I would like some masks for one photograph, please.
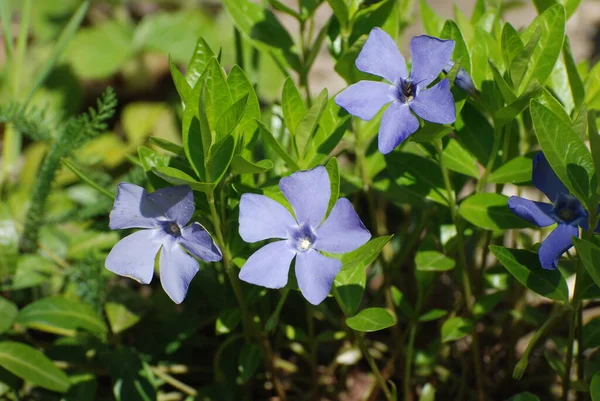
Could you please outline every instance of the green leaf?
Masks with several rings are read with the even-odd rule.
[[[185,151],[182,146],[159,137],[151,136],[150,135],[149,140],[150,144],[154,145],[162,149],[180,156],[185,157]]]
[[[112,332],[116,334],[120,333],[133,326],[139,322],[141,318],[140,316],[132,311],[124,304],[115,302],[105,302],[104,309]]]
[[[4,333],[9,330],[16,319],[18,314],[18,309],[16,305],[12,302],[5,298],[0,297],[0,333]]]
[[[532,55],[538,44],[541,37],[542,31],[541,27],[538,26],[532,34],[528,41],[525,45],[512,61],[509,71],[510,80],[515,88],[519,88],[527,71]]]
[[[226,77],[216,57],[212,57],[208,62],[204,72],[200,79],[202,83],[201,102],[203,103],[209,128],[212,130],[216,128],[217,122],[224,113],[232,104],[232,100],[227,83]]]
[[[248,99],[248,95],[247,94],[233,103],[220,117],[216,125],[216,136],[215,141],[220,141],[232,132],[237,127],[245,113]]]
[[[185,79],[189,86],[191,88],[195,87],[206,67],[211,59],[216,56],[208,44],[203,38],[199,38],[195,46],[195,48],[186,70],[185,75]]]
[[[590,144],[591,151],[596,173],[600,172],[600,131],[598,130],[596,112],[593,110],[589,110],[587,118],[588,118],[587,125],[588,133],[588,137]]]
[[[532,81],[528,88],[513,102],[495,112],[493,117],[497,125],[501,126],[511,122],[529,105],[531,100],[539,94],[542,88],[536,81]]]
[[[522,51],[524,45],[517,31],[509,22],[505,22],[502,30],[501,39],[501,44],[504,61],[506,66],[510,66],[515,57]]]
[[[418,320],[421,322],[427,322],[439,319],[447,315],[448,311],[440,309],[433,309],[421,315]]]
[[[492,60],[489,60],[489,65],[491,69],[493,74],[494,80],[500,91],[502,95],[504,102],[508,104],[513,103],[517,99],[515,94],[500,72],[497,67]]]
[[[174,83],[177,91],[182,101],[185,103],[191,95],[192,87],[188,83],[183,75],[179,70],[172,60],[169,57],[169,61],[171,76]]]
[[[420,9],[421,19],[426,33],[431,36],[438,37],[442,30],[444,26],[444,19],[435,13],[435,10],[428,4],[427,0],[420,0]]]
[[[203,143],[203,135],[199,113],[200,113],[200,94],[202,87],[200,82],[192,90],[190,97],[186,103],[186,108],[183,114],[182,121],[182,135],[183,145],[186,157],[197,177],[202,180],[206,180],[205,159],[210,143],[206,144]]]
[[[454,139],[450,139],[441,156],[444,164],[448,169],[478,179],[480,176],[479,170],[477,166],[477,162],[474,156],[466,150]]]
[[[493,245],[489,248],[496,257],[515,278],[523,285],[529,289],[543,296],[556,301],[568,302],[568,288],[565,279],[562,275],[559,270],[551,270],[543,269],[540,264],[538,254],[524,250],[512,249],[505,248],[500,246]]]
[[[353,315],[358,309],[360,305],[366,284],[366,267],[370,265],[378,256],[385,245],[391,238],[391,236],[385,236],[372,239],[360,248],[352,252],[347,253],[341,256],[342,266],[341,270],[335,278],[334,283],[335,290],[334,293],[338,301],[342,307],[346,316]]]
[[[532,101],[530,107],[534,127],[540,146],[553,170],[573,195],[577,197],[590,210],[596,210],[597,204],[595,195],[597,186],[593,159],[583,140],[572,130],[571,126],[563,121],[550,110],[536,101]]]
[[[498,184],[510,183],[514,184],[525,183],[531,181],[533,161],[532,155],[518,156],[515,158],[510,160],[502,165],[492,172],[488,178],[488,182],[493,183],[500,183]]]
[[[514,214],[508,207],[508,197],[495,193],[476,193],[463,201],[460,205],[459,210],[460,215],[468,221],[478,227],[489,230],[502,230],[512,228],[520,228],[531,227],[528,223]]]
[[[554,96],[547,88],[543,88],[539,96],[536,100],[550,110],[558,117],[564,122],[569,125],[572,125],[572,121],[569,115],[560,102]]]
[[[449,342],[458,340],[470,334],[473,328],[473,323],[469,319],[458,317],[454,317],[445,321],[441,329],[441,342]]]
[[[451,270],[455,267],[455,261],[439,252],[435,251],[421,251],[417,253],[415,259],[416,269],[422,271],[430,271],[439,272]]]
[[[356,331],[363,332],[372,332],[385,329],[395,325],[395,317],[387,310],[382,308],[374,307],[362,310],[354,316],[347,318],[346,321],[347,326]]]
[[[347,4],[344,0],[327,0],[329,4],[332,9],[334,14],[340,23],[341,27],[346,26],[349,20],[349,12]]]
[[[405,152],[395,151],[385,156],[385,159],[389,172],[394,179],[396,183],[404,189],[420,197],[432,200],[443,205],[447,205],[447,193],[441,175],[439,165],[429,159],[413,154]]]
[[[248,160],[244,157],[240,155],[234,155],[231,164],[231,168],[232,174],[238,174],[236,175],[247,174],[256,174],[266,172],[272,169],[274,165],[271,161],[267,159],[259,161],[255,163]]]
[[[338,163],[336,157],[330,159],[326,166],[325,166],[329,177],[331,190],[331,194],[326,214],[327,217],[331,210],[337,201],[339,197],[340,191],[340,175]]]
[[[587,76],[585,83],[585,102],[590,109],[600,110],[600,63],[597,63],[592,69]]]
[[[596,285],[600,287],[600,264],[598,263],[600,260],[600,247],[589,241],[583,239],[573,238],[573,242],[576,248],[577,253],[582,261],[585,268],[589,275],[596,284]]]
[[[282,95],[282,109],[286,126],[292,137],[295,136],[297,127],[302,118],[306,113],[307,109],[297,88],[296,87],[292,78],[288,77],[284,84]]]
[[[460,28],[453,20],[447,20],[444,24],[443,28],[439,36],[440,38],[453,40],[455,43],[452,59],[460,63],[460,65],[467,73],[471,74],[471,60],[468,48]]]
[[[211,147],[211,156],[208,163],[208,166],[210,174],[210,180],[213,185],[216,186],[224,176],[232,160],[235,149],[235,141],[232,136],[228,136]]]
[[[251,378],[252,378],[259,366],[262,358],[261,351],[261,347],[256,344],[250,343],[243,346],[239,356],[238,370],[239,376],[241,383],[245,383]]]
[[[68,376],[54,365],[46,356],[37,350],[27,345],[15,342],[6,341],[0,343],[0,366],[14,374],[34,384],[52,391],[65,392],[69,389],[70,385]]]
[[[565,26],[566,18],[564,6],[557,4],[550,7],[537,17],[521,35],[521,38],[524,43],[528,43],[538,29],[541,29],[541,36],[529,61],[527,69],[519,86],[518,93],[522,93],[522,89],[526,87],[535,78],[542,86],[550,74],[562,50],[565,33]]]
[[[300,168],[294,159],[292,159],[288,153],[279,143],[275,138],[268,128],[260,121],[256,120],[263,135],[264,140],[269,147],[276,152],[287,165],[290,170],[295,171],[300,170]]]
[[[327,89],[323,89],[319,95],[314,101],[313,104],[303,116],[296,127],[294,139],[298,150],[299,157],[302,159],[305,157],[309,142],[312,139],[314,132],[327,104],[328,96]]]
[[[234,64],[227,78],[227,82],[233,101],[236,102],[240,99],[247,96],[247,100],[245,110],[243,115],[235,130],[243,137],[243,147],[249,142],[257,127],[256,119],[260,119],[261,114],[259,101],[254,88],[243,70],[238,66]]]
[[[301,71],[301,64],[298,56],[294,51],[295,45],[291,36],[271,11],[252,1],[248,0],[223,0],[223,3],[229,14],[238,28],[249,40],[251,44],[266,54],[270,54],[276,59],[278,64],[287,64],[297,71]]]
[[[47,297],[25,306],[20,312],[16,321],[22,326],[52,333],[70,336],[76,335],[76,329],[82,329],[97,335],[104,336],[108,330],[104,321],[99,318],[94,310],[84,303],[59,297]]]
[[[600,372],[596,372],[592,377],[590,384],[590,393],[592,400],[593,401],[600,401]]]
[[[208,194],[212,192],[214,188],[214,183],[198,182],[194,178],[183,172],[175,168],[169,167],[158,167],[152,169],[152,172],[161,178],[174,185],[188,185],[194,190],[206,193]]]

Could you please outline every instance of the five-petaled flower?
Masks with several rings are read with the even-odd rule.
[[[329,175],[323,166],[307,171],[301,171],[281,179],[279,186],[292,207],[295,217],[281,204],[266,196],[254,194],[245,194],[241,196],[239,223],[239,232],[243,240],[251,243],[268,239],[280,239],[264,246],[251,255],[239,273],[240,280],[269,288],[282,288],[287,284],[289,271],[292,260],[296,257],[295,272],[299,287],[304,297],[312,304],[319,304],[326,298],[330,291],[333,280],[342,267],[341,261],[324,255],[318,251],[338,254],[353,251],[367,242],[371,236],[348,200],[344,198],[338,199],[327,218],[323,221],[327,210],[331,194]]]
[[[382,77],[389,81],[391,85],[383,82],[361,81],[352,85],[335,97],[336,104],[345,109],[351,114],[365,120],[371,120],[385,104],[392,103],[383,115],[379,131],[378,143],[380,152],[386,155],[420,127],[419,120],[412,114],[411,110],[424,120],[441,124],[452,124],[456,118],[455,104],[450,88],[450,82],[445,78],[427,90],[427,86],[432,83],[451,60],[455,42],[451,40],[443,40],[425,35],[414,37],[410,44],[412,56],[412,70],[409,76],[405,61],[391,37],[379,28],[374,27],[356,60],[356,67],[361,71]]]
[[[160,251],[160,280],[165,291],[174,302],[179,304],[184,300],[189,284],[199,269],[198,262],[185,251],[204,261],[213,262],[221,260],[222,253],[203,226],[195,222],[187,226],[195,210],[193,193],[189,186],[178,186],[160,189],[150,194],[142,187],[128,183],[119,183],[116,198],[110,217],[109,225],[110,229],[144,228],[120,240],[110,252],[105,262],[106,269],[122,276],[130,277],[146,285],[152,280],[156,255]]]
[[[518,216],[539,227],[545,227],[557,223],[556,227],[542,243],[538,251],[539,259],[542,267],[546,269],[556,269],[561,255],[573,246],[572,237],[578,237],[579,233],[578,226],[588,229],[588,213],[578,200],[573,196],[555,174],[542,152],[540,152],[534,157],[533,164],[532,183],[553,202],[552,204],[528,200],[517,196],[511,196],[508,201],[508,207]]]

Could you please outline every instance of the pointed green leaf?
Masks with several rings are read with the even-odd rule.
[[[245,110],[240,122],[238,124],[235,131],[243,136],[243,144],[245,146],[249,142],[257,127],[256,119],[260,119],[261,113],[259,101],[254,88],[243,70],[238,66],[234,64],[227,78],[227,82],[233,101],[236,102],[240,99],[246,96],[248,97]]]
[[[415,259],[415,263],[417,270],[422,271],[430,271],[439,272],[451,270],[455,267],[455,261],[441,253],[436,251],[421,251],[417,253]]]
[[[337,201],[339,197],[340,191],[340,175],[338,163],[336,157],[330,159],[330,161],[325,165],[329,177],[331,190],[331,194],[327,210],[326,215],[327,216]]]
[[[248,98],[248,94],[239,99],[230,106],[221,116],[218,121],[216,125],[216,136],[215,141],[220,141],[228,135],[237,127],[241,120],[244,115],[246,109]]]
[[[94,334],[103,336],[108,330],[105,322],[98,317],[95,311],[86,304],[58,297],[51,297],[49,298],[44,298],[28,305],[19,312],[17,322],[23,326],[47,332],[65,335],[75,335],[77,329],[82,329]]]
[[[381,308],[373,307],[375,308],[368,308],[361,311],[356,315],[346,319],[346,324],[353,330],[361,332],[371,332],[385,329],[395,325],[395,318],[388,310]]]
[[[191,95],[192,90],[190,86],[184,77],[171,59],[169,57],[169,61],[171,76],[174,83],[177,91],[182,101],[185,103]]]
[[[212,130],[215,129],[218,120],[221,116],[232,104],[232,99],[227,85],[227,81],[224,73],[216,58],[212,57],[209,61],[200,80],[203,84],[203,89],[201,95],[201,102],[203,102],[209,128]]]
[[[553,170],[574,196],[590,209],[596,210],[596,180],[594,162],[591,154],[582,139],[572,130],[571,126],[563,121],[550,110],[537,101],[532,100],[530,107],[535,132],[542,150]]]
[[[476,193],[463,201],[460,205],[459,210],[460,215],[466,220],[478,227],[489,230],[500,230],[512,228],[522,228],[529,227],[528,223],[514,214],[508,207],[508,199],[505,195],[494,193]]]
[[[288,166],[291,170],[296,171],[301,169],[296,162],[290,156],[287,151],[283,149],[283,148],[275,138],[268,128],[260,121],[256,120],[258,124],[264,139],[267,145],[277,153],[281,158]]]
[[[202,192],[209,194],[214,190],[214,183],[198,182],[194,178],[183,172],[175,168],[169,167],[159,167],[152,169],[153,173],[162,178],[168,182],[174,185],[188,185],[194,190]]]
[[[208,44],[203,38],[199,38],[197,42],[192,56],[189,62],[185,75],[185,79],[189,86],[191,88],[195,87],[199,79],[212,57],[216,56]]]
[[[470,334],[473,328],[473,324],[471,320],[464,318],[458,317],[454,317],[445,321],[441,329],[441,342],[449,342],[458,340]]]
[[[255,174],[262,173],[268,171],[272,169],[274,165],[270,160],[266,159],[255,163],[248,160],[244,157],[240,155],[234,155],[232,160],[231,165],[232,174]]]
[[[518,89],[529,67],[529,63],[541,37],[542,31],[541,27],[538,26],[533,33],[522,49],[511,62],[510,69],[510,78],[514,87]]]
[[[476,159],[467,151],[454,139],[450,139],[441,156],[445,166],[451,170],[477,179],[481,176],[477,165]]]
[[[27,345],[15,342],[6,341],[0,343],[0,366],[14,374],[34,384],[52,391],[65,392],[69,389],[70,385],[68,376],[54,365],[46,356],[39,351]]]
[[[510,66],[515,58],[523,49],[524,45],[517,31],[509,22],[505,22],[502,31],[501,42],[502,50],[504,61],[506,66]]]
[[[515,158],[510,160],[493,171],[488,178],[488,182],[501,184],[508,183],[517,184],[531,181],[532,173],[532,166],[533,162],[532,155],[527,156],[518,156]]]
[[[286,126],[292,137],[296,134],[296,129],[303,116],[305,115],[307,110],[301,96],[292,79],[293,78],[287,78],[284,84],[282,95],[282,109]]]
[[[559,270],[548,270],[542,268],[537,254],[529,251],[516,249],[510,249],[499,246],[492,245],[489,249],[508,271],[524,286],[538,294],[556,301],[568,302],[568,288],[565,279],[562,275]]]
[[[327,89],[323,89],[317,98],[315,99],[313,104],[301,118],[296,128],[294,137],[300,158],[303,159],[308,148],[308,143],[312,138],[318,123],[324,111],[327,104],[328,96]]]

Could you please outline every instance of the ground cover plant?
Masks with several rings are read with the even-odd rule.
[[[320,0],[278,1],[225,0],[215,3],[164,1],[0,1],[4,56],[0,82],[1,161],[0,175],[0,398],[4,400],[173,400],[384,400],[389,401],[478,400],[600,400],[600,236],[600,140],[596,110],[600,108],[600,66],[574,58],[564,27],[580,6],[580,0],[533,0],[538,15],[523,28],[504,21],[505,12],[525,2],[477,0],[472,11],[454,7],[454,17],[445,21],[427,0]],[[343,78],[345,87],[335,94],[314,86],[315,67],[323,57],[329,60],[329,75]],[[406,30],[420,18],[426,33],[409,38]]]

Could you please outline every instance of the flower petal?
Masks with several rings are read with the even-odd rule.
[[[249,257],[239,273],[239,278],[243,281],[268,288],[282,288],[287,284],[289,271],[291,262],[296,253],[288,244],[286,240],[270,243],[261,248]]]
[[[434,80],[435,80],[442,70],[451,59],[455,44],[453,40],[444,40],[425,35],[413,37],[410,44],[412,60],[412,70],[410,76],[411,81],[417,84],[419,88],[425,88]]]
[[[296,260],[295,271],[298,284],[303,295],[311,304],[316,305],[320,304],[328,295],[335,277],[342,267],[342,262],[338,260],[324,256],[314,249],[311,249],[305,252],[299,252]]]
[[[332,253],[341,253],[350,252],[365,244],[371,237],[370,233],[364,226],[349,200],[341,197],[335,204],[326,220],[316,231],[316,240],[313,246],[316,249]]]
[[[410,108],[420,117],[424,120],[440,124],[452,124],[456,119],[456,112],[454,99],[450,90],[450,83],[446,78],[431,88],[419,92],[410,104]]]
[[[508,201],[508,206],[511,211],[521,218],[539,227],[545,227],[556,223],[556,220],[552,216],[553,205],[541,202],[536,202],[516,196],[511,196]]]
[[[207,231],[201,224],[195,222],[181,230],[181,236],[178,242],[189,252],[196,257],[207,262],[214,262],[222,260],[222,254],[219,248],[215,243],[213,239]]]
[[[297,172],[287,177],[281,178],[279,186],[294,210],[298,224],[309,224],[312,228],[316,228],[322,221],[325,215],[331,195],[330,181],[327,171],[322,165],[311,170]]]
[[[350,86],[335,97],[335,103],[346,110],[347,112],[364,120],[371,120],[379,111],[383,106],[393,100],[394,86],[382,82],[366,81],[361,81]]]
[[[189,285],[196,274],[199,270],[199,264],[194,258],[190,256],[175,242],[171,244],[163,246],[160,257],[160,277],[162,286],[166,293],[176,304],[180,304],[186,296]]]
[[[558,194],[569,194],[569,190],[565,186],[560,180],[552,169],[544,154],[540,150],[533,159],[533,166],[532,181],[535,187],[536,187],[541,191],[553,202],[557,199]]]
[[[163,217],[161,211],[153,201],[148,198],[148,194],[143,187],[134,184],[122,182],[118,184],[116,198],[111,212],[109,216],[109,228],[113,230],[117,229],[136,228],[155,228],[158,224],[156,219]]]
[[[388,154],[410,135],[416,131],[419,127],[419,122],[415,116],[411,112],[407,104],[393,102],[383,115],[379,131],[378,142],[378,146],[381,153]]]
[[[138,231],[123,238],[112,248],[105,261],[105,267],[110,271],[114,273],[125,277],[129,277],[143,284],[147,284],[151,282],[154,271],[154,263],[156,255],[162,244],[159,230],[146,229]]]
[[[241,198],[239,209],[239,232],[242,239],[247,242],[255,242],[272,238],[287,238],[290,227],[294,227],[298,224],[286,208],[274,200],[264,195],[252,194],[243,194]]]
[[[361,71],[382,77],[393,83],[397,81],[401,78],[405,79],[408,75],[406,63],[397,46],[393,39],[384,31],[377,27],[372,29],[363,47],[356,60],[356,67]]]
[[[195,210],[195,206],[193,193],[190,187],[186,185],[177,186],[162,188],[155,191],[148,196],[158,207],[162,214],[170,220],[175,222],[180,226],[186,225],[190,220]]]
[[[566,252],[572,245],[572,237],[578,237],[579,231],[577,227],[565,224],[559,224],[542,243],[538,251],[539,259],[541,264],[544,269],[556,269],[558,265],[558,261],[562,254]]]

